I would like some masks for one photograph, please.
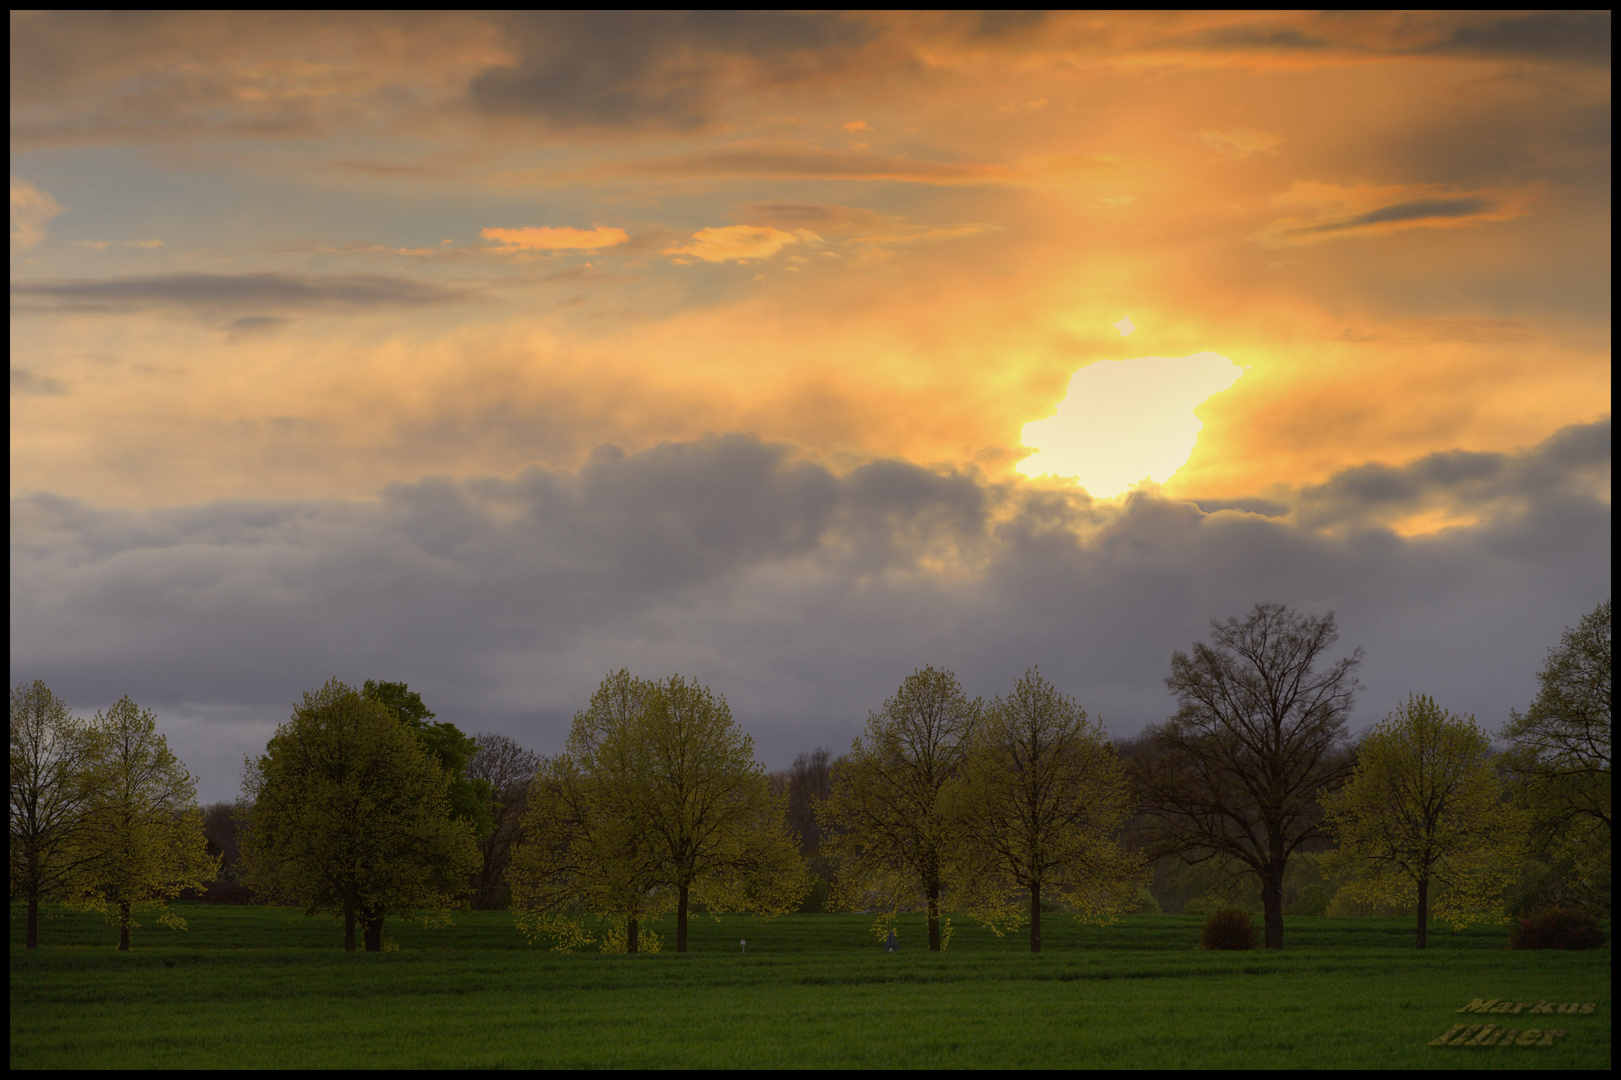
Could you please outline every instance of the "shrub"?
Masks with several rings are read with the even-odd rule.
[[[1543,909],[1518,921],[1511,932],[1508,945],[1509,949],[1585,949],[1601,947],[1605,941],[1605,935],[1596,917],[1586,912],[1561,908]]]
[[[1256,935],[1254,923],[1246,913],[1235,908],[1226,908],[1212,913],[1208,918],[1201,934],[1200,947],[1207,950],[1250,950],[1256,948]]]

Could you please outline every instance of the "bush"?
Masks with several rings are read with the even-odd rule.
[[[1235,908],[1227,908],[1213,913],[1208,918],[1201,934],[1200,947],[1207,950],[1253,950],[1256,946],[1256,935],[1254,923],[1246,913]]]
[[[1582,911],[1559,908],[1553,908],[1540,911],[1518,921],[1511,932],[1508,945],[1509,949],[1587,949],[1601,947],[1605,941],[1605,935],[1594,915]]]

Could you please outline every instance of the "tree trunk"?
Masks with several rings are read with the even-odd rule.
[[[930,881],[928,892],[927,918],[929,945],[930,951],[938,953],[942,950],[939,917],[939,898],[940,892],[939,881]]]
[[[354,952],[356,948],[356,901],[352,891],[346,892],[344,906],[345,932],[345,942],[344,947],[346,952]]]
[[[1420,878],[1417,882],[1418,899],[1417,916],[1417,928],[1416,947],[1421,950],[1426,948],[1428,911],[1428,876]]]
[[[122,901],[119,906],[119,951],[130,951],[130,936],[131,904],[127,901]]]
[[[1030,887],[1030,912],[1031,916],[1030,949],[1031,953],[1039,953],[1041,949],[1041,929],[1040,886],[1038,882]]]
[[[628,954],[636,954],[638,951],[638,920],[632,916],[627,922],[627,927],[626,950]]]
[[[385,912],[381,907],[375,908],[367,907],[363,909],[364,915],[364,949],[368,952],[382,952],[382,933],[385,917]]]
[[[1262,877],[1262,896],[1264,916],[1264,948],[1269,949],[1281,949],[1283,944],[1282,881],[1283,873],[1281,865],[1275,865],[1276,869],[1269,867]]]
[[[26,949],[33,950],[38,948],[38,921],[39,903],[38,894],[35,890],[29,894],[27,900],[26,933]]]
[[[689,887],[684,884],[679,886],[678,897],[677,926],[677,942],[676,949],[677,953],[685,953],[687,949],[687,939],[689,896]]]

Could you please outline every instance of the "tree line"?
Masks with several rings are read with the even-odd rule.
[[[469,737],[436,717],[404,682],[331,683],[305,696],[247,770],[237,805],[197,808],[194,782],[156,733],[152,715],[125,699],[90,721],[78,721],[41,682],[12,691],[12,899],[28,904],[28,947],[37,947],[38,902],[55,899],[108,912],[126,949],[135,908],[157,908],[161,922],[179,922],[165,902],[226,872],[259,899],[341,917],[346,948],[384,949],[387,919],[445,919],[458,904],[510,908],[531,942],[629,952],[659,951],[657,924],[673,914],[675,951],[686,952],[690,917],[738,911],[851,910],[871,913],[878,936],[894,933],[901,913],[922,913],[930,950],[946,948],[955,913],[1001,934],[1026,926],[1031,951],[1040,951],[1044,911],[1096,922],[1156,904],[1146,885],[1170,874],[1198,875],[1213,893],[1258,892],[1267,948],[1282,948],[1287,882],[1303,860],[1338,883],[1347,903],[1416,912],[1419,948],[1432,915],[1459,923],[1498,916],[1508,892],[1609,910],[1610,608],[1605,600],[1551,649],[1529,711],[1511,715],[1500,751],[1474,721],[1416,694],[1356,740],[1348,730],[1362,651],[1335,658],[1336,620],[1267,603],[1213,626],[1209,640],[1173,654],[1166,682],[1178,710],[1136,738],[1112,743],[1097,720],[1032,668],[1003,697],[969,699],[953,673],[925,666],[905,679],[843,756],[820,749],[768,774],[721,695],[693,680],[610,674],[574,720],[564,752],[543,759],[502,736]]]

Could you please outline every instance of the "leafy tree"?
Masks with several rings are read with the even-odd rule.
[[[624,917],[627,951],[639,951],[638,923],[673,906],[677,917],[676,950],[686,952],[688,918],[695,901],[709,911],[750,910],[770,915],[793,909],[809,884],[783,817],[783,807],[753,755],[752,740],[737,727],[722,696],[677,675],[657,684],[636,679],[623,670],[607,678],[588,709],[577,715],[566,753],[545,763],[536,779],[524,825],[525,841],[514,856],[511,874],[520,923],[532,936],[545,931],[560,938],[564,947],[589,940],[569,911],[576,909]]]
[[[615,783],[634,786],[634,804],[646,825],[650,850],[663,878],[676,895],[676,952],[687,952],[687,923],[692,901],[697,898],[709,912],[750,911],[776,915],[796,908],[811,884],[798,856],[797,843],[786,826],[782,800],[773,798],[763,769],[754,757],[752,740],[735,722],[723,697],[678,675],[657,684],[647,707],[638,715],[626,756],[634,763]]]
[[[403,722],[414,731],[426,750],[452,778],[447,793],[452,816],[470,822],[477,836],[485,836],[494,826],[490,804],[494,793],[485,778],[468,775],[468,766],[478,751],[478,742],[447,722],[434,722],[436,715],[425,706],[419,693],[410,691],[406,683],[368,680],[363,685],[364,695],[385,705]]]
[[[12,898],[22,897],[26,905],[26,949],[37,949],[40,900],[66,896],[86,854],[83,847],[92,791],[86,777],[94,757],[93,741],[85,725],[70,714],[66,704],[38,679],[32,684],[19,684],[10,695],[10,887]]]
[[[830,795],[834,762],[830,749],[819,748],[813,751],[798,753],[789,768],[769,773],[773,795],[785,797],[788,827],[799,839],[801,857],[814,877],[812,887],[801,907],[801,912],[820,912],[825,911],[832,866],[821,850],[822,833],[815,814],[816,804]]]
[[[552,937],[563,952],[595,940],[580,921],[582,912],[624,923],[624,952],[658,951],[658,937],[642,925],[668,908],[669,896],[639,815],[642,784],[634,775],[627,757],[638,738],[637,725],[657,688],[623,669],[605,678],[586,709],[575,715],[565,753],[542,762],[531,784],[521,830],[522,839],[513,853],[509,874],[517,924],[529,938]]]
[[[1320,793],[1337,785],[1350,771],[1344,736],[1362,656],[1360,649],[1318,671],[1313,668],[1339,637],[1332,612],[1318,619],[1277,604],[1262,603],[1245,618],[1212,623],[1212,644],[1196,643],[1191,654],[1175,651],[1167,684],[1179,701],[1179,711],[1166,723],[1151,728],[1150,751],[1133,760],[1133,776],[1141,807],[1142,832],[1153,855],[1175,854],[1186,862],[1226,863],[1259,878],[1266,949],[1282,948],[1283,886],[1289,859],[1321,833]]]
[[[452,779],[426,751],[416,733],[392,708],[334,679],[318,691],[306,693],[289,720],[271,737],[264,755],[247,763],[243,795],[252,809],[242,822],[241,853],[244,881],[263,896],[302,904],[309,915],[323,910],[343,914],[346,951],[355,951],[357,922],[366,910],[444,912],[480,862],[471,823],[451,816],[448,792]],[[366,950],[382,948],[379,923],[367,926]]]
[[[1341,845],[1327,857],[1330,871],[1356,875],[1346,888],[1362,902],[1408,902],[1417,896],[1417,948],[1425,948],[1430,911],[1459,925],[1496,917],[1503,890],[1516,878],[1523,857],[1524,817],[1504,804],[1502,781],[1490,762],[1490,741],[1470,717],[1455,716],[1426,696],[1412,696],[1362,740],[1352,778],[1340,789],[1323,797],[1328,827]]]
[[[133,909],[137,906],[156,906],[162,924],[183,929],[185,922],[165,906],[184,889],[200,889],[218,873],[219,858],[208,854],[201,810],[196,803],[195,779],[168,749],[165,737],[156,732],[155,715],[125,697],[92,722],[95,758],[89,774],[92,793],[84,843],[85,861],[79,883],[78,904],[107,912],[119,926],[119,951],[129,951]]]
[[[479,748],[464,771],[468,779],[485,783],[491,793],[488,805],[493,827],[478,839],[483,863],[474,885],[474,905],[483,908],[503,907],[506,899],[506,874],[513,846],[521,835],[521,822],[527,807],[530,785],[543,760],[539,755],[524,748],[507,736],[493,733],[480,733],[474,737]]]
[[[1506,761],[1520,782],[1518,793],[1535,818],[1542,853],[1552,862],[1569,866],[1574,900],[1606,910],[1610,904],[1612,675],[1611,601],[1606,600],[1565,631],[1538,676],[1539,693],[1525,714],[1514,712],[1502,735],[1511,742]]]
[[[856,740],[843,763],[834,770],[831,794],[818,806],[817,817],[824,836],[823,848],[835,866],[836,875],[829,906],[881,912],[875,931],[883,935],[900,911],[925,908],[930,950],[938,953],[949,941],[949,922],[942,928],[941,912],[942,888],[947,878],[951,831],[941,794],[962,768],[984,707],[979,699],[968,700],[954,674],[927,667],[914,672],[878,712],[870,714],[865,736]]]
[[[1021,923],[1018,893],[1027,894],[1031,952],[1041,951],[1041,904],[1044,897],[1067,903],[1082,919],[1105,921],[1137,899],[1142,860],[1115,841],[1121,824],[1132,813],[1131,796],[1122,767],[1101,726],[1032,668],[1020,679],[1010,696],[993,700],[976,729],[972,749],[947,798],[960,854],[954,861],[963,868],[970,908],[1000,934],[1004,925]]]

